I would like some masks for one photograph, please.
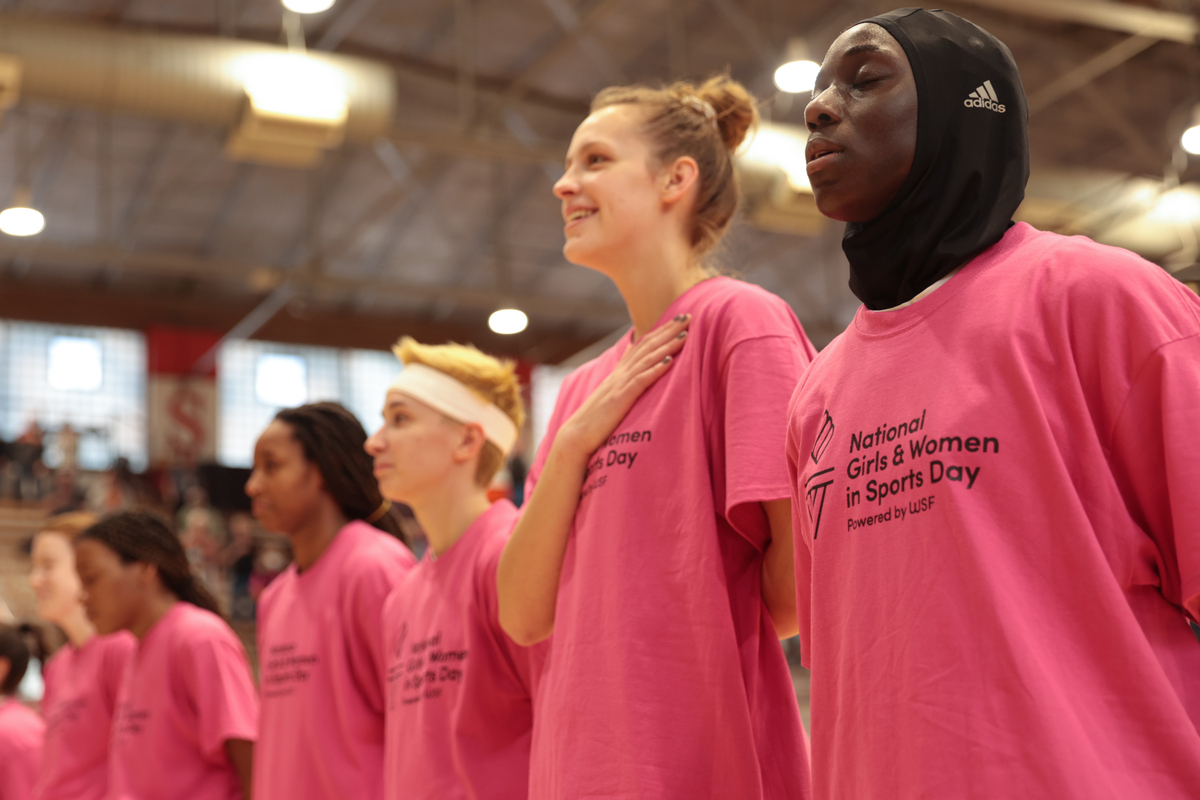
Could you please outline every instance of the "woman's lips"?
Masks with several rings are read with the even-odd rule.
[[[806,170],[809,177],[835,163],[844,153],[836,151],[829,151],[813,159],[807,163]]]

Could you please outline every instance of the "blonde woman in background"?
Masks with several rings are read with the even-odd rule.
[[[499,626],[496,587],[497,563],[519,513],[509,500],[489,501],[488,487],[515,443],[524,420],[521,388],[513,366],[462,345],[427,346],[405,337],[394,350],[405,366],[388,390],[383,409],[384,425],[365,442],[383,496],[410,506],[430,544],[423,557],[392,591],[383,610],[383,629],[387,688],[385,765],[386,800],[524,800],[527,796],[533,696],[547,644],[526,648],[516,645]]]

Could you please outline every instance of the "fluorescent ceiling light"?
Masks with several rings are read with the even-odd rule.
[[[93,338],[59,336],[51,339],[49,346],[47,379],[50,386],[56,390],[79,391],[94,391],[100,388],[103,378],[101,349],[99,343]]]
[[[528,318],[522,311],[515,309],[500,309],[491,314],[488,321],[489,327],[493,332],[500,334],[515,334],[525,330],[528,324]]]
[[[811,192],[805,155],[807,132],[797,127],[762,122],[750,139],[738,149],[738,159],[747,165],[770,169],[774,167],[783,171],[791,188],[798,192]]]
[[[261,54],[248,60],[242,67],[244,87],[254,108],[261,112],[337,124],[344,123],[348,110],[348,98],[345,75],[335,67],[300,53]]]
[[[799,93],[812,92],[821,65],[809,60],[800,60],[786,63],[778,68],[774,75],[775,84],[782,91],[790,93]]]
[[[1200,125],[1196,125],[1185,130],[1181,138],[1181,144],[1184,150],[1193,155],[1200,155]]]
[[[41,232],[45,226],[45,220],[43,215],[35,209],[24,207],[12,207],[0,212],[0,231],[11,236],[30,236]]]
[[[322,12],[328,9],[334,4],[335,0],[282,0],[283,6],[287,9],[300,14],[310,14]]]
[[[255,382],[255,393],[259,401],[264,405],[290,407],[301,405],[307,401],[307,380],[305,359],[299,356],[278,354],[263,354],[257,360]]]
[[[1148,214],[1148,218],[1155,221],[1175,223],[1194,223],[1200,220],[1200,196],[1185,189],[1174,189],[1163,194]]]

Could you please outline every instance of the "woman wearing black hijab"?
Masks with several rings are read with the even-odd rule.
[[[791,403],[788,451],[793,483],[802,653],[812,672],[812,758],[816,800],[939,798],[1195,798],[1200,792],[1200,652],[1186,622],[1200,612],[1200,300],[1161,270],[1128,252],[1012,223],[1028,175],[1027,110],[1019,75],[1007,47],[974,24],[946,12],[903,8],[852,27],[830,47],[807,110],[809,175],[820,210],[847,223],[843,246],[851,265],[851,286],[863,303],[850,327],[812,362]]]

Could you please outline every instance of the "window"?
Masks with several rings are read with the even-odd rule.
[[[255,378],[255,393],[260,403],[270,406],[285,407],[299,406],[307,401],[307,369],[305,359],[300,355],[262,354],[257,359]]]
[[[382,424],[381,412],[387,387],[401,366],[392,354],[385,351],[345,350],[251,341],[225,343],[218,355],[218,461],[229,466],[248,466],[252,464],[254,443],[281,408],[327,400],[340,402],[356,415],[369,434]]]
[[[12,441],[33,421],[46,433],[45,462],[53,468],[61,463],[56,433],[67,422],[78,434],[78,460],[82,469],[97,470],[109,468],[117,457],[127,457],[135,470],[146,467],[146,357],[144,337],[139,332],[114,329],[0,321],[0,437]]]
[[[101,347],[96,339],[71,336],[56,336],[49,341],[47,379],[51,388],[66,391],[81,391],[92,392],[100,389],[103,377]]]

